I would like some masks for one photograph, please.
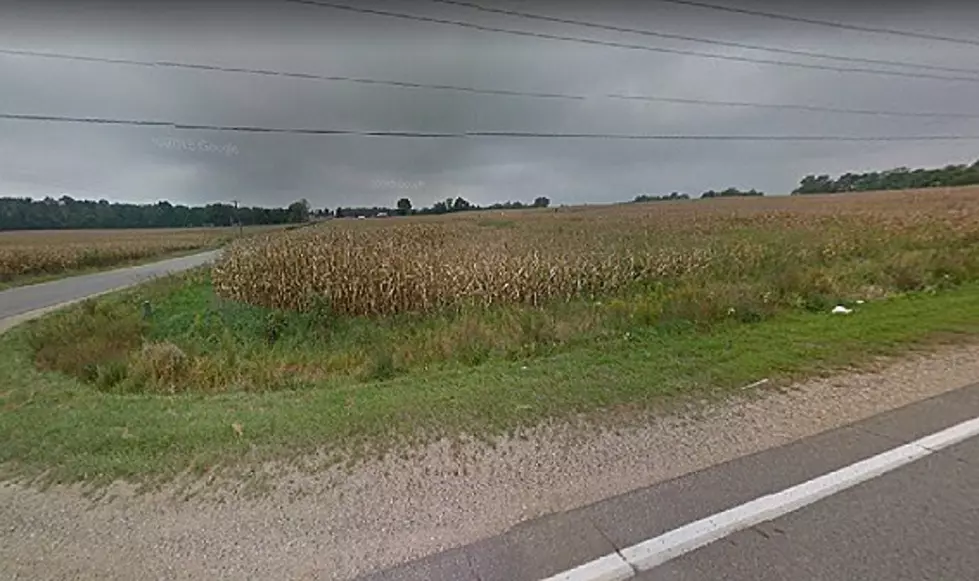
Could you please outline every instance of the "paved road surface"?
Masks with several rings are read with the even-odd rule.
[[[776,519],[734,534],[631,578],[639,581],[778,580],[784,579],[843,580],[971,580],[979,578],[979,438],[972,438]],[[572,511],[521,524],[506,534],[365,577],[361,581],[536,581],[550,577],[751,500],[783,490],[979,416],[979,385],[974,385],[848,426]],[[570,581],[583,581],[589,577],[564,577]]]
[[[847,579],[867,581],[920,580],[970,580],[979,578],[979,441],[971,440],[944,453],[927,457],[906,467],[776,520],[739,533],[636,577],[643,581],[703,581],[724,579],[837,581]]]
[[[150,264],[67,278],[29,286],[15,288],[0,292],[0,331],[28,313],[143,282],[153,278],[203,265],[217,257],[221,251],[215,250],[193,255],[170,259]]]

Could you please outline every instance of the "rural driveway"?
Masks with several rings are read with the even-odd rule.
[[[135,285],[157,277],[190,269],[207,263],[218,257],[221,250],[214,250],[197,254],[165,260],[149,264],[66,278],[44,283],[15,288],[0,292],[0,332],[32,316],[61,305],[111,291]]]

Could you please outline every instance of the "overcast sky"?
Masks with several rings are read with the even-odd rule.
[[[601,97],[608,93],[856,108],[979,114],[979,82],[918,79],[788,68],[536,39],[269,0],[247,2],[62,2],[0,0],[0,47],[141,60],[162,60],[497,89],[572,93],[591,97],[581,101],[486,95],[229,73],[59,60],[0,54],[0,113],[159,120],[202,124],[438,132],[479,130],[696,135],[846,135],[979,134],[979,119],[901,118],[624,101]],[[699,192],[733,186],[786,194],[806,174],[971,162],[979,157],[979,141],[904,143],[667,142],[493,138],[439,139],[254,134],[0,120],[0,196],[61,196],[145,202],[163,199],[192,204],[237,199],[246,204],[283,205],[305,196],[315,208],[342,205],[389,205],[406,195],[418,206],[458,194],[479,203],[549,196],[553,203],[598,203],[630,199],[638,193]],[[853,56],[979,69],[979,47],[834,29],[655,2],[583,2],[475,0],[486,5],[657,31]],[[908,29],[964,38],[979,37],[979,8],[963,2],[792,3],[752,0],[710,0],[719,3],[858,24]],[[539,22],[417,0],[355,0],[358,6],[462,20],[492,26],[725,54],[848,66],[838,63]]]

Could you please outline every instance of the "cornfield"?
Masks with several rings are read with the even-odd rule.
[[[33,231],[0,232],[0,281],[8,281],[21,276],[58,273],[84,268],[104,267],[166,254],[199,249],[216,245],[233,236],[232,229],[205,229],[103,230]]]
[[[212,272],[215,289],[222,297],[267,307],[306,310],[323,303],[339,315],[385,315],[469,306],[531,304],[611,297],[647,285],[707,285],[720,282],[775,301],[790,302],[810,289],[847,294],[904,290],[939,280],[979,278],[979,188],[958,189],[817,196],[654,203],[552,210],[465,213],[443,217],[399,218],[359,221],[343,220],[293,232],[252,238],[235,243]]]

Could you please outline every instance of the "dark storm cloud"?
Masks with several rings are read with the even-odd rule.
[[[830,134],[853,135],[979,134],[979,120],[882,117],[619,101],[600,98],[607,93],[649,94],[685,98],[803,104],[848,108],[978,113],[979,83],[914,79],[786,68],[535,39],[323,9],[275,0],[246,2],[153,2],[0,2],[0,47],[118,58],[171,61],[525,91],[563,92],[594,97],[583,101],[497,96],[273,77],[0,55],[0,112],[149,119],[205,124],[437,132],[484,130],[559,132],[754,135]],[[624,200],[640,192],[699,191],[733,185],[784,193],[806,173],[942,164],[978,158],[979,142],[851,143],[636,142],[487,138],[462,140],[254,134],[0,121],[0,195],[69,195],[143,201],[165,198],[190,203],[235,199],[250,204],[283,204],[304,196],[317,207],[345,204],[390,204],[403,194],[422,204],[457,194],[479,202],[547,196],[559,204]],[[703,37],[863,57],[974,68],[976,47],[867,34],[651,2],[577,3],[492,1],[492,6]],[[737,6],[969,38],[979,13],[965,3],[913,7],[909,2],[865,8],[839,3],[811,5],[741,1]],[[468,8],[405,0],[381,0],[355,5],[517,29],[749,57],[836,64],[741,49],[650,38],[476,12]]]

